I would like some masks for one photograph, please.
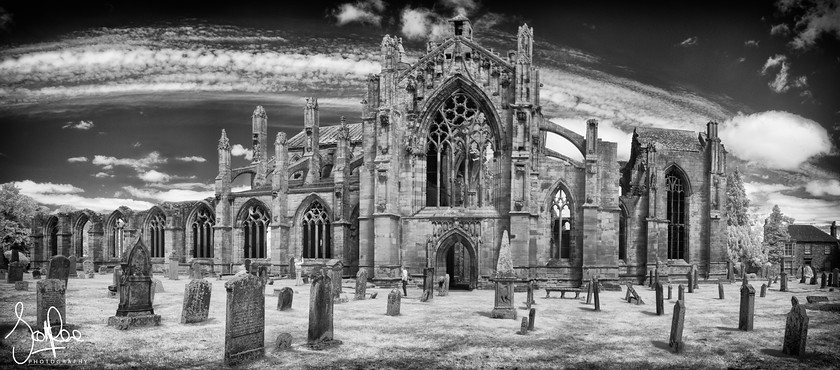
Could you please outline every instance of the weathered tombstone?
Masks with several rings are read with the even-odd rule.
[[[832,286],[839,287],[840,287],[840,268],[834,268],[832,271],[834,285]]]
[[[760,297],[762,297],[762,298],[766,296],[767,286],[766,284],[762,284],[760,292]]]
[[[523,316],[521,320],[521,322],[520,331],[516,334],[525,335],[526,335],[528,330],[528,324],[529,326],[528,317]]]
[[[784,340],[782,352],[789,355],[797,356],[801,356],[805,354],[806,347],[809,318],[804,307],[799,304],[798,300],[795,296],[791,298],[792,304],[791,310],[787,315]]]
[[[332,267],[326,265],[325,269],[327,274],[330,278],[332,285],[333,302],[342,303],[340,296],[342,292],[342,288],[341,284],[342,280],[342,268],[340,264],[337,264]]]
[[[113,272],[112,285],[107,288],[111,291],[112,296],[116,295],[118,292],[120,287],[120,283],[122,275],[122,270],[120,266],[119,265],[114,267]]]
[[[225,283],[227,293],[226,302],[226,321],[224,363],[228,366],[233,366],[254,360],[264,356],[265,312],[265,298],[263,293],[264,287],[263,283],[259,277],[248,274],[243,274],[235,277]]]
[[[283,311],[290,310],[292,307],[294,292],[292,288],[288,287],[284,287],[284,288],[280,290],[278,297],[278,301],[277,310]]]
[[[598,281],[597,277],[593,279],[593,289],[594,303],[595,307],[594,310],[596,311],[600,311],[600,303],[599,294],[600,290]]]
[[[355,293],[354,300],[364,300],[366,296],[367,273],[366,269],[360,269],[357,274],[356,278]]]
[[[77,260],[76,256],[71,256],[67,259],[70,263],[68,270],[68,276],[71,277],[75,278],[78,276],[77,271]]]
[[[307,342],[311,349],[322,349],[334,345],[342,344],[340,341],[334,339],[333,320],[333,292],[332,283],[324,268],[320,273],[310,276],[311,280],[311,286],[309,320]]]
[[[21,280],[22,281],[16,281],[15,284],[15,290],[24,291],[28,290],[29,284],[29,283],[30,282]]]
[[[98,270],[100,275],[104,275],[107,274],[107,266],[100,266],[99,270]]]
[[[533,280],[530,280],[527,286],[526,303],[527,308],[531,309],[531,305],[535,303],[534,300],[534,294],[535,284]]]
[[[17,261],[9,262],[8,269],[8,273],[6,278],[8,283],[13,283],[18,282],[23,280],[24,266],[21,262]]]
[[[725,300],[725,296],[723,284],[719,282],[718,284],[719,294],[719,299],[723,300],[724,298]]]
[[[657,262],[654,271],[654,284],[658,282],[659,282],[659,273],[658,269],[659,265],[658,260]]]
[[[593,286],[591,279],[590,280],[587,284],[587,289],[586,304],[590,304],[592,302]]]
[[[675,303],[674,308],[669,343],[669,347],[673,348],[675,352],[680,353],[684,348],[682,338],[684,323],[685,312],[686,308],[683,300],[679,300]]]
[[[653,270],[649,270],[648,285],[649,288],[653,288],[653,282],[654,278],[653,274]]]
[[[727,261],[727,278],[730,282],[730,283],[734,282],[734,269],[733,262],[731,261]]]
[[[699,288],[699,271],[696,264],[692,264],[691,268],[693,279],[693,285],[694,283],[693,289],[700,289]],[[691,291],[693,294],[693,290]]]
[[[694,291],[694,287],[693,289],[694,284],[694,280],[693,282],[694,277],[693,273],[689,273],[688,280],[688,293],[693,293]]]
[[[122,269],[125,273],[120,275],[117,291],[120,301],[116,315],[108,318],[108,326],[113,326],[121,330],[125,330],[131,327],[150,326],[159,326],[161,315],[155,315],[152,306],[152,290],[150,253],[140,238],[137,242],[127,255],[126,263],[122,264]]]
[[[533,331],[534,330],[535,312],[536,311],[535,308],[531,308],[529,311],[529,315],[528,317],[529,321],[528,322],[528,329],[529,331]]]
[[[811,277],[810,281],[810,285],[816,285],[817,283],[817,275],[815,274]]]
[[[827,296],[806,296],[806,299],[809,304],[825,302],[828,302],[829,300]]]
[[[421,302],[426,302],[433,299],[434,293],[434,268],[430,267],[425,267],[424,269],[423,292],[420,299]]]
[[[289,274],[290,278],[296,276],[296,269],[295,262],[296,262],[294,257],[291,257],[289,261]]]
[[[516,319],[517,313],[514,307],[514,290],[515,272],[513,268],[513,264],[508,231],[505,230],[502,237],[496,269],[494,277],[495,291],[494,308],[491,313],[491,318]]]
[[[86,259],[86,260],[82,262],[84,274],[89,278],[93,278],[95,274],[94,264],[92,260],[90,259]]]
[[[806,282],[805,270],[805,266],[803,264],[800,269],[800,276],[801,276],[800,280],[800,284],[805,284]]]
[[[202,264],[196,261],[195,261],[191,263],[190,275],[191,274],[191,279],[203,279],[204,277],[204,269]]]
[[[678,300],[680,301],[684,301],[685,289],[683,285],[681,284],[679,284],[678,289]]]
[[[741,296],[739,316],[739,329],[745,331],[753,331],[754,307],[754,301],[755,291],[751,284],[746,285],[742,285],[741,290]]]
[[[61,255],[57,255],[50,258],[49,263],[48,272],[46,278],[49,279],[57,279],[63,281],[66,287],[68,282],[68,278],[70,274],[70,267],[71,261],[66,257]]]
[[[656,297],[656,314],[662,316],[660,315],[664,315],[664,300],[663,287],[661,283],[657,282],[655,285]]]
[[[387,306],[386,315],[391,316],[396,316],[400,315],[401,293],[399,289],[395,288],[389,293],[387,302]]]
[[[279,349],[283,350],[291,348],[292,341],[292,337],[290,333],[280,333],[276,339],[276,348]]]
[[[821,279],[820,288],[822,289],[826,288],[827,284],[827,274],[824,272],[822,272],[821,275]]]
[[[672,285],[669,284],[668,287],[668,291],[667,300],[672,300],[672,293],[673,289]]]
[[[201,279],[193,279],[185,286],[185,290],[182,310],[181,321],[182,324],[203,322],[208,318],[212,286],[207,280]]]
[[[834,285],[834,277],[833,273],[828,273],[828,281],[827,285],[830,287],[833,287]]]
[[[37,318],[36,327],[45,327],[45,322],[49,319],[50,326],[66,322],[66,311],[65,286],[63,282],[57,279],[39,280],[36,284],[36,314]]]
[[[169,279],[174,280],[178,280],[179,278],[178,274],[179,270],[179,260],[177,255],[174,251],[170,256],[169,265]]]
[[[450,275],[448,274],[444,274],[443,279],[442,285],[440,288],[439,295],[442,296],[448,296],[449,289],[450,283]]]
[[[788,282],[787,275],[784,271],[780,274],[780,292],[787,292],[787,286]]]
[[[376,299],[376,298],[378,294],[378,292],[374,292],[370,294],[370,299]]]

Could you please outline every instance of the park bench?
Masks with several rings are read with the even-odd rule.
[[[580,287],[574,287],[569,285],[565,285],[556,283],[548,283],[542,286],[544,290],[545,288],[546,294],[546,298],[549,298],[551,291],[558,292],[558,290],[561,294],[560,299],[564,298],[566,292],[575,292],[575,299],[578,299],[580,294],[582,290]]]

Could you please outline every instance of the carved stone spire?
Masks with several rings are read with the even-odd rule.
[[[230,148],[230,143],[228,137],[227,137],[225,129],[222,129],[221,136],[219,140],[218,149],[221,150],[229,150]]]

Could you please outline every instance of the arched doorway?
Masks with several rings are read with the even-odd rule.
[[[457,290],[457,289],[470,290],[477,288],[478,270],[478,262],[474,246],[470,239],[458,233],[454,233],[444,238],[439,245],[436,253],[435,274],[438,276],[450,275],[450,289]]]

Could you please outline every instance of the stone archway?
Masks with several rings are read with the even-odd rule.
[[[446,274],[450,274],[450,289],[458,289],[471,290],[477,288],[478,276],[478,261],[476,251],[472,241],[460,233],[455,232],[441,239],[436,250],[435,257],[435,271],[436,279]]]

